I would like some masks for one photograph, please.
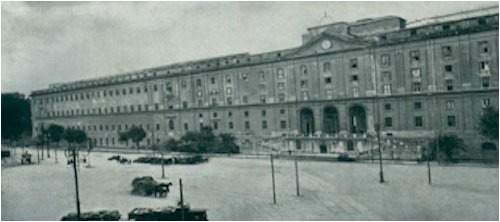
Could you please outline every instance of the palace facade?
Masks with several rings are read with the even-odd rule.
[[[47,89],[32,92],[33,136],[52,123],[83,129],[98,147],[125,147],[133,145],[118,142],[118,132],[126,130],[135,124],[148,132],[142,146],[165,142],[170,137],[178,138],[188,131],[199,130],[201,126],[211,125],[216,133],[233,133],[243,143],[251,141],[279,141],[281,148],[311,152],[329,153],[351,150],[362,152],[372,146],[376,123],[380,124],[381,136],[387,145],[402,147],[425,147],[429,139],[441,134],[453,133],[464,139],[470,148],[478,148],[486,139],[479,137],[477,126],[484,107],[491,106],[498,107],[498,11],[473,17],[419,24],[407,24],[403,18],[392,16],[348,22],[341,22],[309,28],[302,38],[304,43],[299,47],[259,54],[239,54],[163,66],[102,78],[50,85]]]

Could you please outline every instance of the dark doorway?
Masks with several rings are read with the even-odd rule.
[[[300,111],[300,132],[303,134],[309,135],[310,134],[314,134],[315,131],[314,126],[314,117],[313,112],[312,110],[308,108],[305,108]]]
[[[358,105],[357,105],[350,108],[349,111],[350,133],[364,133],[367,131],[366,128],[367,127],[366,120],[366,113],[364,108]]]
[[[324,133],[331,134],[337,133],[339,130],[339,123],[338,114],[337,110],[333,107],[327,107],[324,109],[323,116],[323,129]]]
[[[327,153],[327,146],[325,144],[321,144],[320,147],[320,153]]]

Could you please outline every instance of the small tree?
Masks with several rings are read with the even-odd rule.
[[[128,132],[121,132],[117,133],[119,134],[118,140],[121,142],[123,142],[127,143],[128,139],[129,139],[128,136]]]
[[[480,134],[489,139],[494,140],[498,140],[499,138],[499,114],[498,110],[491,106],[489,106],[484,109],[484,112],[480,119],[479,126],[479,128]]]
[[[48,132],[50,140],[55,143],[57,148],[59,148],[59,143],[63,136],[64,131],[64,127],[55,124],[51,124],[50,126],[49,124]],[[54,149],[55,158],[56,164],[57,162],[57,149]]]
[[[450,135],[442,135],[437,138],[433,141],[431,141],[430,147],[436,147],[439,149],[438,153],[443,153],[445,156],[447,161],[454,161],[453,156],[459,152],[460,150],[465,151],[465,145],[462,139],[457,136],[453,134],[448,134]]]
[[[139,143],[146,137],[146,133],[144,129],[141,128],[136,126],[132,126],[127,133],[128,135],[127,137],[133,141],[136,145],[137,150],[139,147]]]
[[[222,150],[221,151],[229,154],[232,153],[239,153],[239,147],[235,144],[236,139],[232,134],[224,133],[220,134],[219,135],[221,141],[221,145],[220,146]]]

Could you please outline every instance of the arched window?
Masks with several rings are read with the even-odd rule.
[[[302,65],[300,69],[301,74],[303,75],[307,75],[308,74],[307,71],[307,67],[304,65]]]
[[[171,118],[169,121],[169,128],[170,130],[174,130],[175,126],[174,128],[174,122]]]

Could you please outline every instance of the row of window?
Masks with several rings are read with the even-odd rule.
[[[55,111],[49,112],[49,116],[67,116],[82,115],[103,114],[124,113],[133,112],[152,111],[149,105],[148,104],[142,105],[140,104],[135,106],[133,105],[128,106],[126,105],[122,106],[110,107],[99,108],[85,109],[80,109],[60,111]],[[155,104],[154,105],[154,110],[158,111],[159,109],[159,104],[157,103]]]
[[[454,115],[448,115],[446,119],[447,121],[447,126],[450,127],[455,127],[456,125],[456,116]],[[423,117],[421,116],[415,116],[414,119],[414,126],[417,127],[423,127]],[[393,118],[391,117],[385,117],[384,122],[385,127],[389,128],[393,127]]]
[[[100,90],[83,93],[70,94],[66,95],[57,96],[45,99],[45,103],[54,102],[75,101],[89,99],[94,98],[118,96],[120,95],[134,94],[134,93],[139,94],[142,92],[147,93],[149,88],[147,87],[132,87],[112,90]],[[158,91],[159,86],[155,83],[153,86],[153,91]],[[40,103],[43,104],[43,100],[40,100]]]
[[[53,101],[57,102],[89,99],[95,97],[99,98],[102,94],[103,97],[117,95],[127,95],[127,89],[128,88],[122,88],[124,89],[107,90],[75,94],[71,94],[63,96],[58,96],[50,98],[45,98],[46,102]],[[410,71],[412,79],[411,88],[412,92],[417,93],[421,92],[422,88],[422,76],[420,68],[411,68]],[[489,69],[490,71],[489,61],[479,61],[480,73],[489,75],[481,76],[481,88],[490,88],[490,82]],[[392,74],[388,71],[382,71],[382,79],[383,83],[382,88],[384,95],[392,95]],[[357,74],[351,75],[351,80],[354,96],[359,96],[359,78]],[[454,83],[453,79],[445,79],[445,88],[448,92],[454,90]],[[328,88],[333,86],[333,82],[332,77],[324,77],[324,85]],[[300,89],[304,90],[308,90],[309,88],[308,80],[300,80]],[[285,82],[278,82],[277,87],[278,91],[285,91]],[[444,67],[445,73],[450,73],[454,70],[452,65],[445,65]],[[285,93],[278,93],[278,102],[285,102]],[[232,87],[226,87],[226,95],[232,95],[233,91]],[[171,81],[166,84],[166,90],[171,93],[172,93]],[[266,103],[266,95],[260,95],[260,103]],[[266,85],[261,83],[258,88],[262,91],[265,91]],[[203,97],[203,90],[197,90],[197,97]],[[217,95],[218,91],[213,88],[209,95]],[[248,103],[248,97],[243,95],[242,100],[243,103]],[[232,98],[228,97],[226,101],[228,105],[232,105]],[[128,94],[133,94],[135,88],[131,87],[128,90]],[[302,98],[307,101],[308,97],[307,92],[304,92]],[[135,91],[137,94],[141,93],[141,87],[136,87]],[[218,105],[217,101],[214,97],[212,100],[212,105]],[[327,99],[332,97],[328,95],[333,91],[327,89]],[[198,104],[199,108],[203,106],[203,102],[199,99]],[[158,85],[154,84],[153,88],[154,92],[158,90]],[[184,102],[183,107],[187,109],[187,102]],[[147,87],[145,87],[143,92],[147,92]],[[41,105],[43,104],[43,100],[41,100]]]
[[[453,100],[447,100],[445,101],[446,109],[450,110],[455,108],[455,101]],[[416,110],[422,110],[423,108],[422,102],[418,101],[413,103],[413,109]],[[482,102],[481,104],[483,109],[491,105],[490,100],[489,98],[485,98],[481,100],[483,101]],[[391,111],[392,109],[392,104],[390,103],[385,103],[384,106],[385,111]]]

